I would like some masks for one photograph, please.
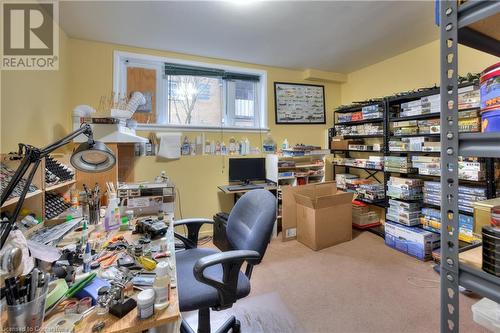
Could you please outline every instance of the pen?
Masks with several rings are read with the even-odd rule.
[[[31,300],[31,292],[32,274],[30,273],[26,275],[25,284],[25,296],[26,302],[30,302]]]
[[[31,283],[30,290],[30,300],[32,300],[36,299],[37,290],[38,286],[38,278],[39,272],[37,268],[34,268],[32,271]]]

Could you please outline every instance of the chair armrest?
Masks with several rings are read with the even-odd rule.
[[[216,310],[228,309],[237,299],[237,292],[238,280],[241,267],[244,262],[250,260],[255,260],[260,258],[260,254],[258,252],[249,250],[235,250],[233,251],[221,252],[201,258],[196,262],[193,268],[194,275],[197,280],[213,287],[217,290],[219,297],[220,303]],[[215,280],[208,277],[203,273],[207,268],[218,264],[222,264],[223,272],[222,281]]]
[[[178,233],[174,232],[174,236],[178,239],[182,241],[186,249],[196,248],[198,243],[199,233],[200,228],[204,224],[214,224],[214,220],[203,218],[190,218],[184,219],[174,221],[174,227],[184,225],[187,227],[188,234],[186,238]]]

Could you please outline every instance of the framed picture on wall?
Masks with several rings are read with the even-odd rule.
[[[324,86],[320,85],[287,83],[283,82],[274,82],[275,112],[275,124],[326,124]]]

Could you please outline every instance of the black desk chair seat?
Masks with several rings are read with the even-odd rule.
[[[217,289],[199,281],[193,276],[193,267],[198,260],[209,255],[220,253],[216,250],[197,248],[187,251],[181,251],[176,256],[176,263],[177,275],[183,278],[182,282],[178,283],[179,306],[182,311],[189,311],[219,306],[220,302]],[[245,297],[250,293],[250,282],[246,275],[240,271],[238,275],[238,279],[236,295],[238,299]],[[215,280],[222,281],[223,277],[223,270],[221,265],[216,265],[207,268],[204,272],[205,277]],[[185,278],[191,276],[193,278]]]
[[[187,237],[178,234],[174,235],[183,242],[185,250],[176,253],[177,283],[180,311],[187,311],[198,310],[198,333],[210,333],[210,309],[217,310],[229,309],[237,300],[246,296],[250,293],[250,279],[253,267],[261,262],[269,243],[276,218],[276,197],[267,190],[258,189],[247,192],[237,201],[228,218],[226,233],[230,244],[234,250],[223,252],[211,249],[197,249],[199,230],[204,223],[213,224],[213,220],[205,219],[187,219],[174,222],[176,227],[182,225],[187,227]],[[240,329],[240,322],[232,315],[217,331],[217,333],[228,332],[238,333]],[[181,326],[181,333],[195,333],[183,319]],[[245,274],[241,271],[241,267],[246,262]]]

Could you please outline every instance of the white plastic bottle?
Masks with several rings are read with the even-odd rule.
[[[162,261],[157,264],[155,271],[156,276],[153,287],[155,294],[155,299],[154,306],[155,310],[161,310],[166,308],[169,304],[170,298],[171,276],[171,269],[169,263],[166,261]]]
[[[104,222],[104,226],[106,231],[114,230],[115,229],[119,228],[120,224],[121,224],[119,212],[118,201],[119,200],[116,196],[116,193],[109,193],[108,201],[108,205],[106,210],[106,214]]]

